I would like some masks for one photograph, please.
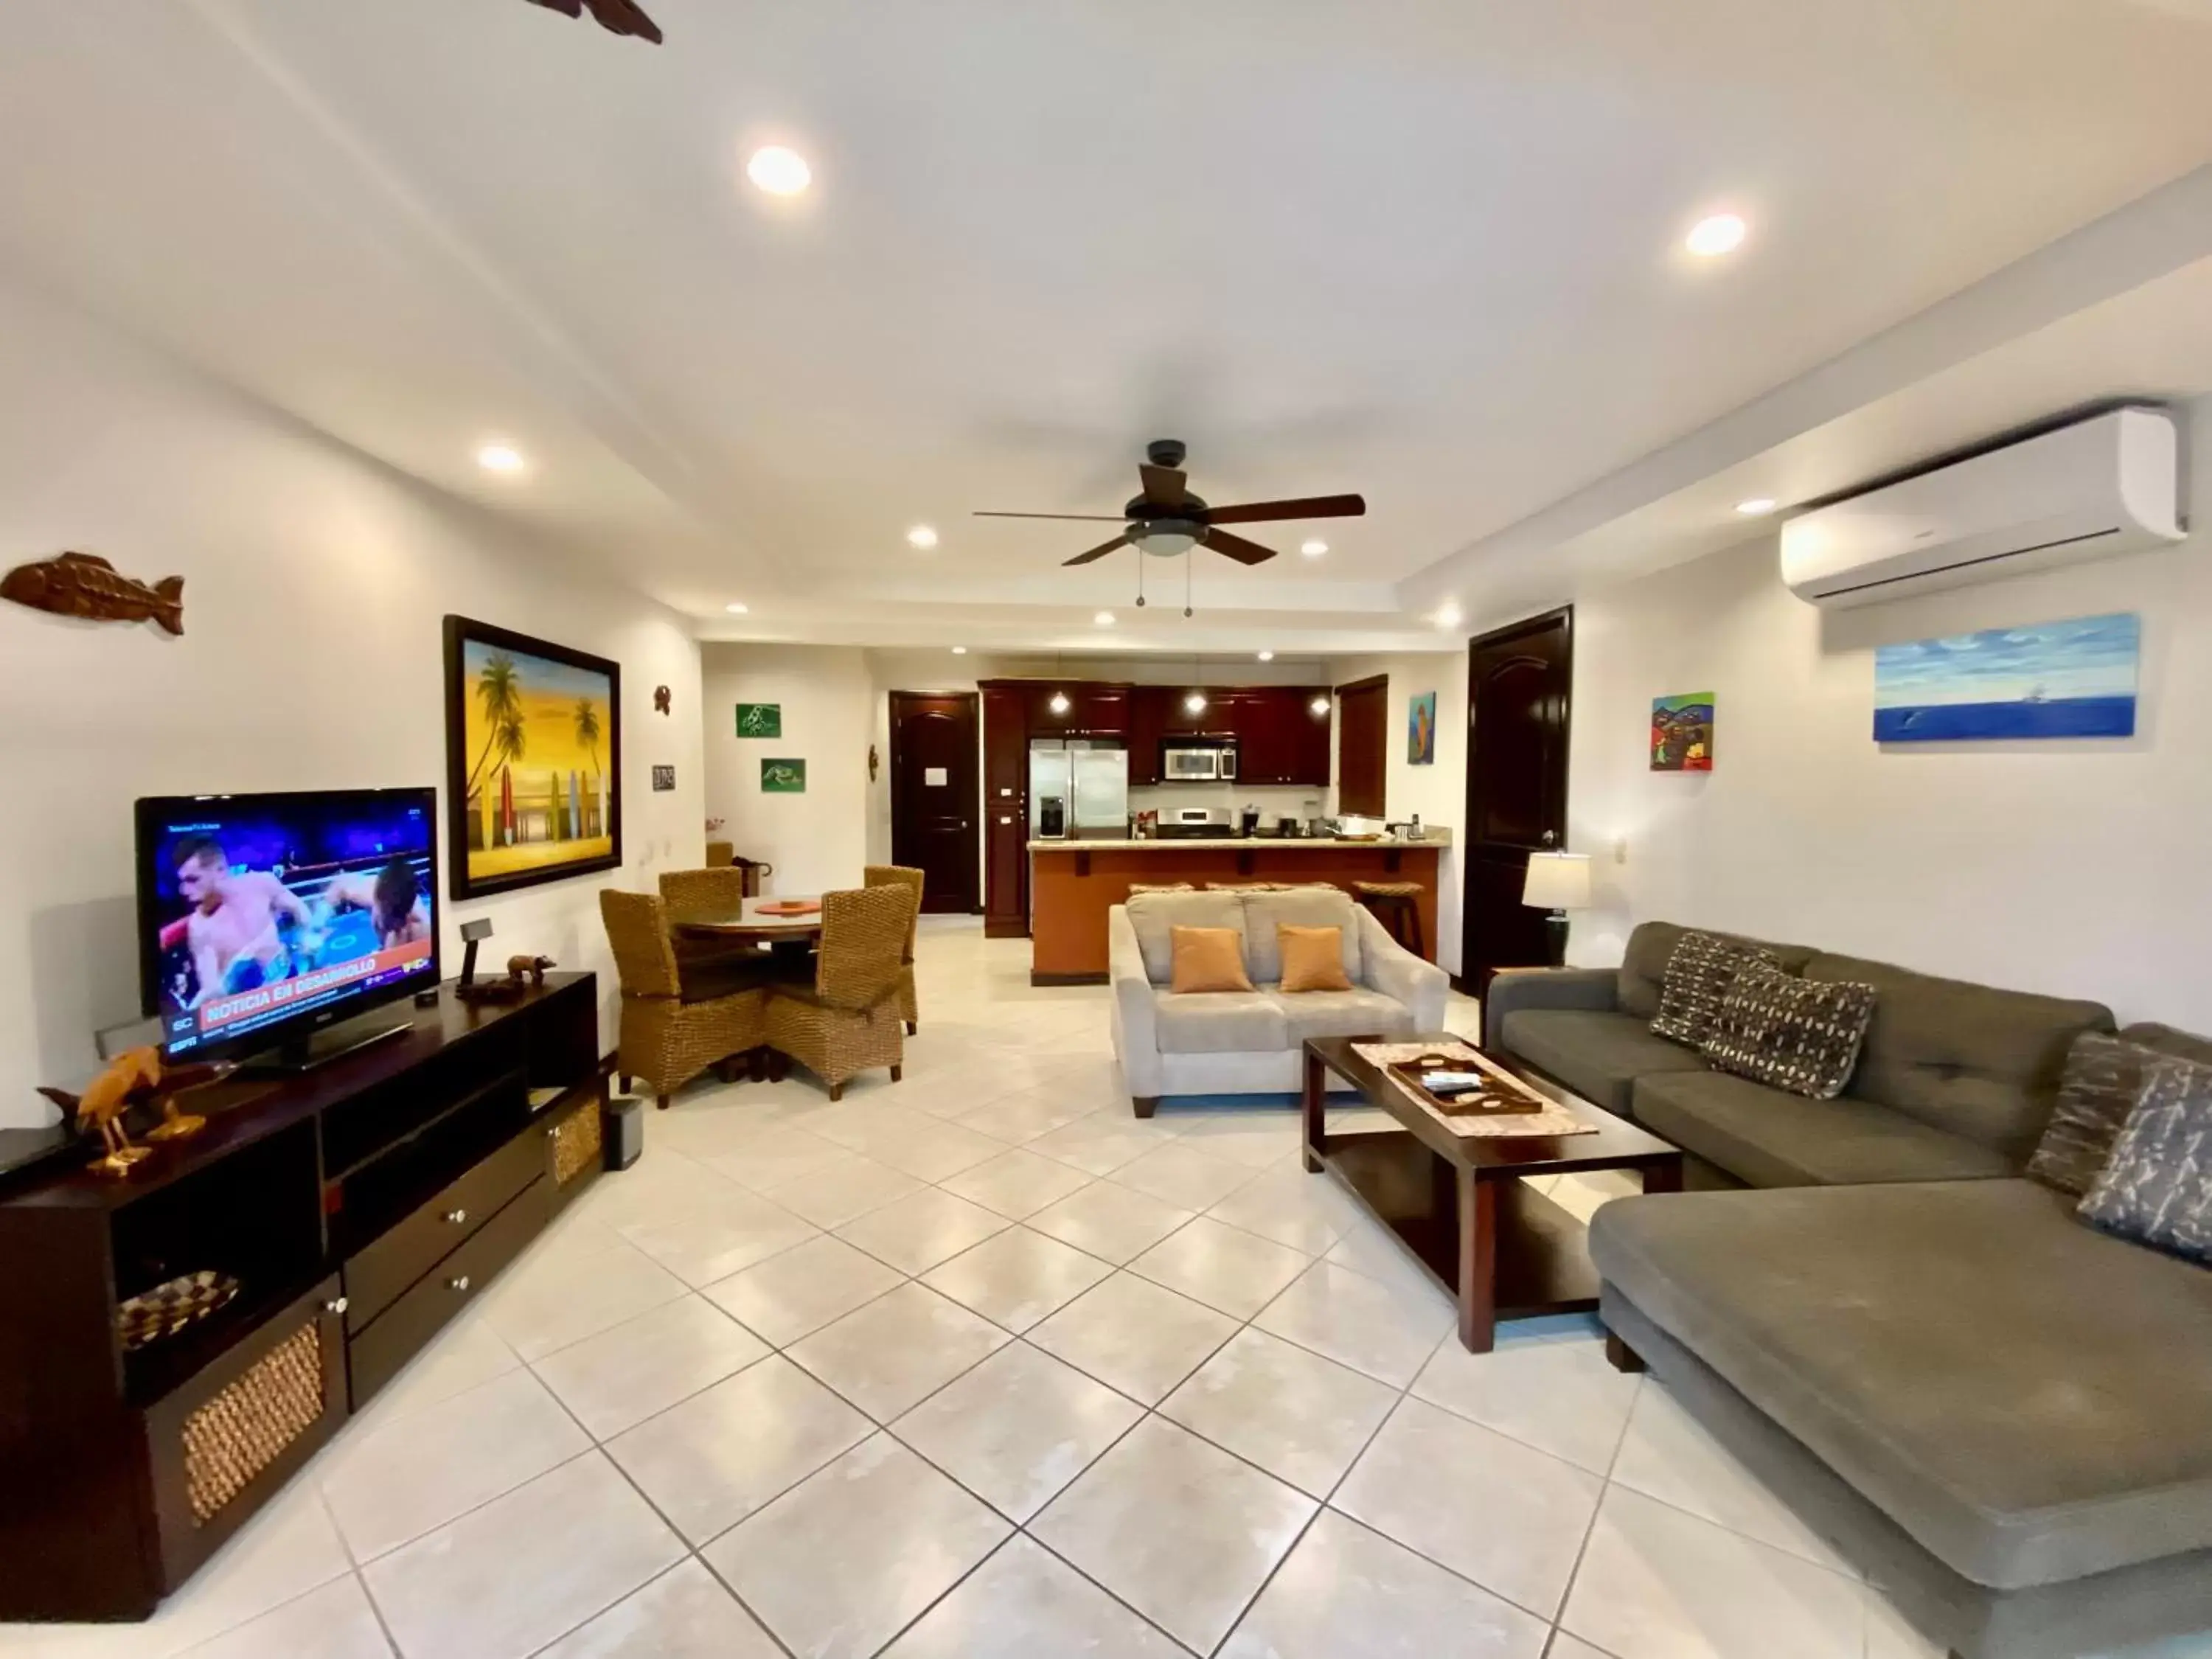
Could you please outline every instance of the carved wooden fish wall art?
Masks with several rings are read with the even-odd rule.
[[[184,577],[168,577],[152,586],[119,574],[109,562],[96,556],[70,551],[55,558],[16,567],[0,580],[0,599],[50,613],[88,621],[137,623],[151,620],[173,636],[184,634],[182,600]]]
[[[664,40],[660,29],[632,0],[534,0],[534,3],[563,13],[572,18],[581,17],[586,9],[601,27],[616,34],[641,38],[659,45]]]

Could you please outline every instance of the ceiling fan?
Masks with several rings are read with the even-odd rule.
[[[633,0],[532,0],[532,3],[558,11],[573,19],[581,17],[587,8],[593,19],[607,30],[618,35],[638,37],[659,45],[664,40],[661,30]]]
[[[1147,445],[1146,462],[1139,466],[1141,492],[1117,515],[1099,515],[978,512],[975,516],[1127,523],[1125,532],[1113,539],[1063,562],[1067,566],[1088,564],[1127,544],[1155,556],[1176,556],[1200,545],[1249,566],[1279,556],[1275,550],[1218,527],[1224,525],[1363,515],[1366,506],[1359,494],[1347,494],[1212,507],[1189,490],[1182,467],[1188,449],[1181,441],[1159,440]]]

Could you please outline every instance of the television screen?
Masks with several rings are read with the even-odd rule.
[[[170,1054],[205,1056],[272,1043],[286,1033],[331,1023],[438,982],[434,792],[412,789],[157,799],[138,802],[139,896],[143,988],[147,1013],[159,1018]]]

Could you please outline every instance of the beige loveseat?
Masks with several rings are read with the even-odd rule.
[[[1449,980],[1444,971],[1399,946],[1376,921],[1340,889],[1317,886],[1270,892],[1213,891],[1137,895],[1109,913],[1114,1046],[1138,1116],[1151,1117],[1163,1096],[1291,1092],[1302,1086],[1300,1045],[1310,1036],[1379,1035],[1399,1038],[1442,1030]],[[1172,927],[1233,927],[1242,935],[1244,963],[1254,992],[1177,994],[1170,990]],[[1337,992],[1283,993],[1277,927],[1283,925],[1339,927],[1343,964],[1354,989]]]

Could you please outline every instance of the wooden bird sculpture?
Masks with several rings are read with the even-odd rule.
[[[58,1089],[43,1088],[39,1091],[58,1106],[77,1131],[97,1127],[107,1152],[93,1167],[110,1176],[123,1176],[150,1153],[150,1149],[133,1144],[125,1120],[131,1108],[159,1098],[164,1121],[149,1133],[152,1139],[166,1140],[188,1137],[205,1127],[205,1118],[179,1112],[174,1096],[228,1075],[231,1066],[204,1064],[166,1069],[157,1048],[144,1046],[119,1054],[80,1097]]]
[[[601,27],[616,34],[644,39],[654,44],[662,44],[664,37],[659,28],[633,0],[532,0],[532,3],[561,12],[572,19],[582,17],[586,9]]]

